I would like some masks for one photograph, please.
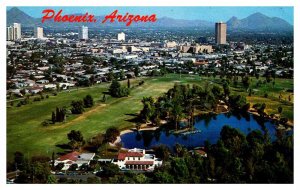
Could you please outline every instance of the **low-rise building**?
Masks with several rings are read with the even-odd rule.
[[[125,153],[119,153],[117,158],[112,162],[117,165],[118,165],[121,170],[141,170],[150,171],[154,170],[155,167],[158,167],[162,165],[162,161],[160,159],[156,158],[154,154],[146,154],[144,149],[139,149],[135,148],[129,150]]]
[[[95,154],[96,153],[80,153],[75,151],[64,155],[60,157],[56,160],[55,161],[54,166],[56,166],[61,163],[65,164],[64,165],[64,167],[60,170],[68,170],[71,165],[73,164],[77,164],[78,166],[79,167],[85,164],[88,165],[89,165],[91,160],[94,158]]]

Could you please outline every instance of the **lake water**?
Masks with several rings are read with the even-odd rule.
[[[196,147],[203,146],[207,139],[212,144],[216,143],[220,136],[221,129],[224,125],[228,125],[239,130],[246,135],[250,132],[254,130],[260,130],[264,135],[264,131],[268,131],[270,137],[273,142],[276,138],[276,130],[275,125],[270,121],[261,121],[259,117],[251,114],[247,114],[243,116],[239,115],[234,115],[230,113],[225,113],[212,116],[199,117],[195,117],[195,128],[202,131],[199,133],[183,135],[184,134],[174,134],[164,130],[159,129],[155,131],[145,130],[137,132],[137,131],[132,132],[121,135],[121,140],[123,147],[128,149],[135,148],[140,148],[149,149],[154,146],[164,144],[171,148],[177,143],[181,144],[188,148],[192,148]]]

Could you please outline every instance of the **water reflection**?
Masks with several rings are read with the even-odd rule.
[[[181,144],[189,148],[204,146],[206,140],[213,144],[216,143],[220,136],[220,131],[224,125],[229,125],[240,130],[240,131],[246,135],[254,130],[260,130],[265,136],[267,133],[272,141],[276,139],[276,133],[275,124],[270,121],[266,121],[260,117],[248,113],[242,115],[238,113],[226,113],[217,115],[211,114],[205,116],[201,116],[195,117],[195,124],[194,126],[196,130],[201,130],[201,132],[199,133],[183,135],[184,134],[174,134],[171,132],[166,130],[160,129],[153,131],[146,131],[132,132],[122,135],[121,138],[124,148],[143,148],[148,149],[154,146],[161,144],[166,144],[171,150],[176,143]]]

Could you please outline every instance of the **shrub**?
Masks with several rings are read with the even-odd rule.
[[[37,101],[41,101],[41,98],[39,97],[35,97],[33,100],[34,102]]]

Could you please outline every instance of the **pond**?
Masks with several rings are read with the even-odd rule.
[[[246,135],[254,130],[261,130],[263,135],[267,131],[272,141],[276,140],[276,127],[274,123],[268,120],[263,120],[259,117],[252,114],[244,114],[243,116],[230,113],[222,113],[224,114],[212,115],[207,115],[200,117],[195,117],[195,124],[194,126],[198,133],[190,134],[175,134],[169,131],[161,129],[155,130],[156,131],[150,130],[136,131],[128,133],[121,135],[121,140],[123,147],[129,149],[133,148],[137,148],[150,149],[151,147],[163,144],[167,145],[172,151],[172,147],[177,143],[181,144],[188,148],[192,148],[196,147],[203,146],[206,140],[207,140],[212,144],[216,143],[220,136],[220,133],[224,125],[228,125],[239,130]]]

